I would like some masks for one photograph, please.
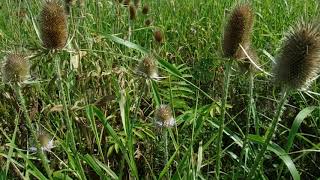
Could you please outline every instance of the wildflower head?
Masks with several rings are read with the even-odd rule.
[[[160,105],[160,107],[156,109],[155,114],[155,119],[157,124],[164,127],[173,127],[176,123],[174,118],[173,117],[172,111],[170,107],[171,106],[165,105]]]
[[[2,70],[3,82],[5,83],[14,82],[12,83],[22,82],[26,80],[28,78],[29,74],[29,65],[27,59],[23,56],[19,54],[15,53],[12,53],[5,56],[4,61],[2,66]]]
[[[63,7],[59,4],[57,0],[46,0],[44,4],[43,5],[42,10],[40,14],[40,29],[42,42],[44,47],[50,49],[62,49],[65,45],[67,41],[68,36],[67,23],[67,19],[65,11]]]
[[[251,33],[253,25],[254,17],[253,12],[251,9],[250,5],[246,4],[242,4],[235,7],[231,13],[225,27],[222,44],[223,52],[224,57],[231,58],[242,59],[241,55],[243,55],[242,50],[239,46],[240,43],[244,49],[248,49],[250,45],[250,41]]]
[[[39,144],[40,142],[41,149],[42,151],[46,151],[49,152],[55,147],[54,142],[54,138],[51,137],[48,133],[43,130],[39,130],[37,133],[37,140]],[[37,151],[37,148],[35,146],[31,146],[29,150],[35,152]]]
[[[296,89],[301,90],[306,89],[309,85],[316,77],[320,69],[320,33],[318,25],[305,23],[299,23],[296,27],[292,28],[285,38],[282,47],[281,52],[274,67],[274,73],[276,82],[282,85],[286,86],[291,89]]]
[[[147,15],[148,14],[150,9],[149,6],[150,5],[145,4],[142,9],[142,14]]]
[[[158,78],[158,70],[157,65],[155,59],[150,55],[148,55],[144,57],[140,62],[137,70],[139,71],[137,72],[149,78],[156,79]]]

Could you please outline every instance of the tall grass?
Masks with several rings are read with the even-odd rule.
[[[18,86],[14,90],[9,86],[0,82],[0,179],[10,179],[17,177],[24,179],[211,179],[242,179],[246,178],[293,179],[319,179],[319,119],[318,96],[319,86],[313,82],[306,93],[291,91],[289,96],[282,96],[280,88],[274,85],[271,77],[260,71],[253,75],[244,77],[238,67],[237,57],[228,57],[232,63],[221,53],[221,42],[228,15],[237,2],[231,0],[223,1],[186,0],[170,1],[157,1],[145,0],[134,6],[134,1],[128,6],[117,0],[91,2],[79,0],[75,3],[69,3],[67,47],[53,55],[42,49],[40,21],[39,17],[43,4],[35,0],[25,1],[5,0],[0,3],[0,16],[9,18],[0,18],[0,58],[12,51],[24,52],[30,59],[31,67],[30,76],[22,92]],[[281,2],[253,0],[250,4],[254,10],[255,22],[251,36],[251,45],[256,48],[259,59],[259,68],[271,73],[273,62],[278,57],[284,37],[289,27],[302,19],[310,21],[318,16],[318,2],[314,0],[300,1],[290,0]],[[29,122],[35,123],[44,129],[54,137],[54,148],[49,152],[31,153],[28,148],[30,140],[38,131]],[[175,123],[173,127],[160,127],[155,116],[156,110],[164,104],[171,108]],[[156,70],[143,75],[136,71],[142,60],[150,55],[154,57]],[[145,21],[151,19],[151,25],[145,27]],[[148,12],[143,8],[148,4]],[[29,127],[29,134],[25,127]]]

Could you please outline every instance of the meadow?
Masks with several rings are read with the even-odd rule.
[[[320,88],[314,72],[307,88],[298,88],[307,82],[298,78],[306,76],[310,69],[320,71],[320,58],[319,2],[315,0],[257,0],[245,1],[223,0],[140,0],[90,0],[48,1],[58,6],[49,5],[45,0],[0,0],[0,61],[2,65],[0,88],[0,180],[11,179],[295,179],[320,179]],[[294,49],[306,45],[306,53],[285,54],[286,44],[293,30],[308,32],[301,38],[292,39],[302,43],[290,47]],[[248,41],[248,48],[230,38],[227,44],[228,30],[234,30],[233,26],[241,26],[242,18],[245,26],[239,32],[249,30],[243,41]],[[227,55],[228,43],[233,45],[244,58]],[[231,23],[232,15],[240,5],[245,5],[239,14],[244,16]],[[286,76],[276,77],[292,67],[295,68],[287,81]],[[283,68],[280,60],[286,58],[290,66]],[[292,87],[290,83],[296,75],[298,79]],[[316,28],[299,24],[315,24]],[[291,59],[296,59],[294,66],[289,63]],[[290,86],[290,90],[282,87],[286,85]]]

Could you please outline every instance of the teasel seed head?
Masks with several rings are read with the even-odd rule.
[[[303,90],[307,88],[310,84],[316,77],[319,72],[320,68],[320,35],[319,26],[313,23],[300,22],[296,27],[292,28],[286,36],[282,47],[281,52],[274,67],[274,73],[276,82],[287,87],[291,89]]]
[[[152,22],[152,19],[151,18],[147,18],[144,23],[146,27],[147,26],[150,26]]]
[[[254,14],[249,4],[242,4],[236,6],[231,13],[229,17],[226,25],[224,31],[223,40],[222,44],[223,52],[224,57],[231,58],[239,59],[244,58],[240,56],[243,55],[242,50],[239,46],[240,43],[244,49],[247,50],[250,46],[251,36],[254,19]]]
[[[155,60],[152,55],[148,55],[144,57],[139,64],[138,68],[137,70],[139,74],[143,74],[142,75],[152,79],[157,79],[158,77],[158,71],[157,64]]]
[[[6,83],[16,83],[26,81],[29,75],[29,66],[28,62],[26,58],[20,54],[16,53],[10,53],[12,54],[8,54],[5,58],[2,66],[2,70],[3,82]]]
[[[130,21],[131,20],[135,20],[137,15],[136,8],[134,5],[130,5],[129,8]]]
[[[40,14],[40,29],[42,42],[45,48],[52,49],[62,49],[65,45],[67,41],[68,36],[67,23],[67,19],[65,11],[63,7],[59,4],[57,0],[46,0],[42,8],[42,10]]]
[[[176,123],[174,118],[173,117],[172,111],[170,107],[171,106],[165,105],[159,105],[161,106],[157,108],[155,112],[155,119],[157,124],[164,127],[173,127]]]
[[[148,5],[146,4],[145,4],[142,9],[142,14],[147,15],[148,14],[150,9]]]
[[[161,43],[163,42],[163,34],[161,30],[155,30],[154,33],[154,37],[156,42]]]

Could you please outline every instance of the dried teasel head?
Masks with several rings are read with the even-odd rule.
[[[149,78],[156,79],[159,77],[158,74],[158,70],[157,65],[155,59],[150,55],[148,55],[144,57],[139,64],[138,69],[137,67],[137,72],[140,74]]]
[[[137,14],[136,7],[134,5],[130,5],[129,8],[129,14],[130,20],[135,20],[137,16]]]
[[[44,47],[50,49],[62,49],[65,45],[67,41],[68,36],[67,23],[67,19],[65,11],[63,7],[59,4],[57,0],[46,0],[44,4],[43,5],[42,10],[40,14],[40,29],[42,42]]]
[[[313,23],[300,22],[296,27],[291,28],[290,32],[286,36],[282,46],[281,52],[277,59],[276,63],[273,70],[275,77],[276,82],[287,87],[291,89],[295,89],[302,90],[306,89],[310,84],[317,76],[319,72],[320,68],[320,35],[319,26]]]
[[[249,4],[240,4],[242,5],[238,5],[234,8],[229,16],[227,23],[224,30],[223,40],[222,44],[223,52],[224,57],[230,58],[234,58],[239,59],[244,58],[243,55],[242,50],[239,46],[240,43],[244,49],[247,50],[250,46],[250,41],[254,19],[254,15],[252,10]]]
[[[164,38],[163,35],[162,31],[158,29],[154,31],[154,38],[156,42],[161,43],[162,43]]]
[[[29,66],[28,61],[25,57],[20,54],[16,53],[13,53],[6,55],[2,66],[2,78],[4,83],[16,83],[26,81],[29,75]]]
[[[142,14],[147,15],[148,14],[150,9],[149,6],[150,5],[145,4],[142,9]]]
[[[157,124],[164,127],[173,127],[176,123],[174,118],[173,117],[172,111],[170,107],[171,106],[165,105],[159,105],[161,106],[157,108],[155,112],[155,119]]]

